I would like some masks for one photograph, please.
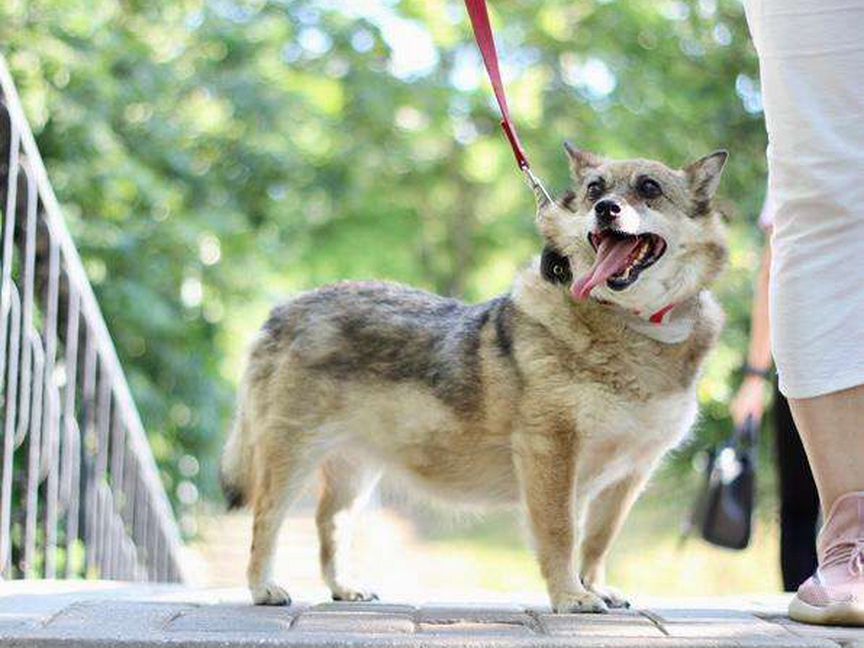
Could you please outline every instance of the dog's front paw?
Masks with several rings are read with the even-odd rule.
[[[614,588],[603,586],[605,587],[594,587],[587,585],[588,589],[602,598],[609,609],[623,609],[630,608],[630,602],[625,598],[621,592]]]
[[[596,594],[587,590],[581,591],[570,591],[554,597],[552,601],[552,605],[554,613],[609,613],[609,608],[602,598]]]
[[[364,602],[380,600],[376,593],[359,588],[350,588],[337,588],[332,591],[332,597],[334,601]]]
[[[285,589],[274,583],[267,582],[257,586],[250,588],[253,601],[255,605],[283,606],[291,604],[291,598]]]

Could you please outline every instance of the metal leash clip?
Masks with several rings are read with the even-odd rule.
[[[528,185],[534,194],[537,202],[538,210],[545,208],[553,203],[552,198],[540,180],[528,166],[520,167],[524,175]]]

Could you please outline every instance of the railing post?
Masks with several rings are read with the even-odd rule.
[[[185,580],[181,536],[116,351],[75,246],[67,228],[5,62],[0,55],[0,206],[3,215],[0,272],[0,410],[3,426],[0,490],[0,577],[96,575],[103,578]],[[75,560],[83,541],[85,571]],[[19,515],[23,521],[21,529],[12,534]],[[61,567],[58,558],[60,550],[66,561]],[[13,564],[13,553],[22,559]]]

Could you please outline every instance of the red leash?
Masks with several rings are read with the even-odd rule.
[[[512,122],[500,73],[497,53],[486,4],[486,0],[465,0],[466,7],[470,17],[476,41],[478,45],[502,115],[501,126],[511,146],[518,165],[521,170],[529,169],[530,165],[528,161]]]
[[[517,164],[526,177],[540,204],[551,202],[551,198],[539,180],[533,173],[512,121],[509,110],[499,68],[498,57],[485,0],[464,0],[470,18],[476,41],[482,56],[502,117],[501,126],[512,148]]]

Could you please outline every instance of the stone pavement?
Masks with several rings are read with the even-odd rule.
[[[721,599],[641,600],[638,609],[604,615],[552,615],[543,604],[445,604],[347,603],[297,604],[289,608],[251,607],[243,590],[192,589],[166,585],[134,585],[103,582],[0,582],[0,647],[78,646],[95,647],[127,647],[182,646],[231,648],[237,646],[337,647],[341,648],[447,646],[477,648],[563,646],[602,648],[726,648],[788,647],[799,648],[864,648],[864,629],[811,627],[791,622],[783,616],[785,597]]]

